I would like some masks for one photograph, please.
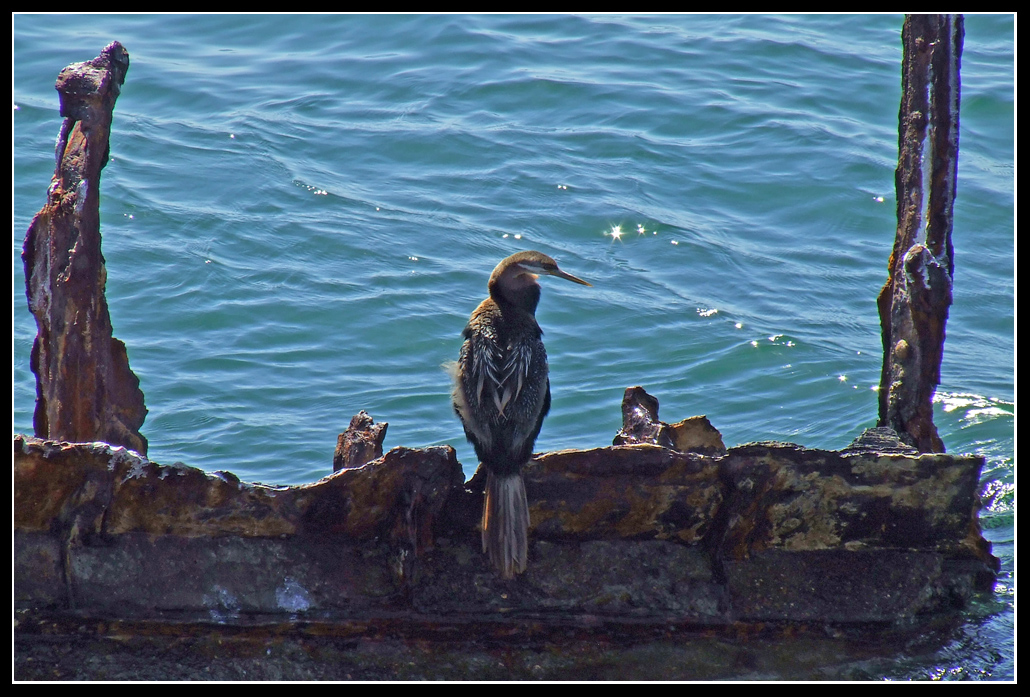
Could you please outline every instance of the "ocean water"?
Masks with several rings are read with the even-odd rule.
[[[15,15],[12,30],[13,431],[30,434],[35,391],[27,360],[36,325],[26,306],[20,250],[29,221],[45,202],[60,119],[54,81],[64,65],[93,58],[112,39],[124,43],[132,62],[114,116],[111,159],[102,178],[102,234],[114,335],[125,342],[150,413],[143,427],[153,461],[232,471],[245,480],[299,485],[329,474],[336,437],[360,409],[389,424],[385,447],[452,444],[469,475],[477,462],[449,405],[450,383],[440,364],[457,357],[461,331],[496,262],[522,248],[544,251],[593,288],[546,278],[538,316],[550,357],[553,406],[536,446],[539,451],[608,445],[619,427],[622,390],[640,384],[660,400],[663,421],[706,413],[729,445],[768,439],[839,449],[876,421],[881,349],[876,305],[894,235],[901,15],[817,16],[532,16],[103,16]],[[891,666],[866,677],[892,679],[1014,679],[1015,316],[1014,249],[1014,18],[1010,15],[966,16],[958,189],[953,236],[957,270],[935,418],[947,450],[985,455],[983,526],[1004,566],[997,591],[971,608],[967,621],[942,648],[924,654],[901,648]]]

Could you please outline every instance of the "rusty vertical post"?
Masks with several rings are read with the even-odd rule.
[[[889,277],[877,299],[884,353],[879,395],[879,426],[890,426],[905,440],[923,452],[944,452],[944,446],[933,423],[932,399],[940,377],[946,322],[952,299],[954,253],[951,240],[957,171],[960,87],[960,61],[964,35],[962,15],[908,15],[903,26],[902,98],[899,113],[899,160],[896,176],[898,230],[889,263]]]
[[[99,195],[101,171],[108,161],[113,110],[129,65],[129,55],[122,45],[114,41],[95,59],[66,67],[57,78],[63,124],[56,145],[56,170],[48,191],[46,205],[34,218],[26,234],[22,256],[25,270],[28,305],[36,320],[38,330],[29,364],[36,376],[37,397],[33,423],[37,437],[76,442],[102,441],[146,453],[147,441],[139,432],[147,412],[138,380],[129,367],[125,344],[114,338],[105,294],[106,268],[101,249]]]

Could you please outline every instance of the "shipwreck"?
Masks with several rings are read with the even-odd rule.
[[[212,637],[243,652],[288,641],[321,646],[329,661],[348,651],[365,656],[356,676],[405,677],[446,656],[452,677],[520,676],[456,659],[454,650],[487,657],[497,647],[569,647],[571,642],[618,642],[785,632],[890,631],[954,612],[993,585],[999,566],[978,525],[981,456],[947,454],[932,424],[931,397],[937,384],[954,266],[950,241],[958,128],[958,61],[962,43],[961,16],[907,17],[898,186],[899,225],[887,283],[879,297],[884,353],[879,424],[840,452],[769,441],[728,447],[704,416],[667,424],[659,419],[657,399],[638,386],[625,390],[622,429],[607,447],[536,454],[524,471],[530,508],[529,570],[509,582],[494,574],[480,548],[483,476],[466,481],[452,447],[382,449],[386,426],[361,412],[342,435],[324,479],[299,487],[245,483],[232,474],[150,461],[141,428],[147,411],[123,344],[112,336],[99,231],[99,176],[107,160],[113,108],[130,63],[127,50],[115,41],[92,61],[67,67],[58,78],[62,117],[57,166],[46,204],[28,230],[23,254],[29,307],[40,326],[30,361],[38,383],[33,435],[13,435],[13,557],[16,677],[36,677],[31,658],[56,641],[107,652],[115,644],[189,641],[213,655]],[[388,661],[368,647],[378,642],[397,649]],[[394,660],[415,667],[392,675],[381,666]]]

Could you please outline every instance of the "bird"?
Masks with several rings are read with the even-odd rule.
[[[466,434],[487,474],[482,522],[482,549],[503,579],[511,579],[527,566],[529,510],[521,468],[531,457],[536,440],[551,403],[548,362],[540,328],[535,315],[542,290],[536,280],[542,275],[553,276],[591,287],[589,283],[560,269],[553,258],[537,251],[522,251],[505,258],[493,269],[488,284],[489,296],[473,311],[464,330],[458,361],[449,365],[454,383],[451,402]]]

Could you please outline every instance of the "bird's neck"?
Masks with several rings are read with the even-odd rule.
[[[535,283],[526,284],[516,288],[507,288],[502,292],[499,287],[492,283],[489,289],[491,298],[504,310],[508,308],[513,308],[533,316],[538,305],[541,292],[540,286]]]

